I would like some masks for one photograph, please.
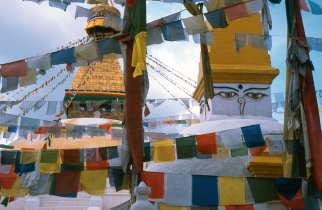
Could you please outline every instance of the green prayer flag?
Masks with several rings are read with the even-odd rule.
[[[188,137],[176,138],[176,142],[177,158],[180,159],[191,158],[196,157],[196,140],[195,136],[190,136]]]
[[[0,148],[7,149],[14,149],[14,146],[8,145],[0,144]]]
[[[40,163],[56,163],[58,158],[59,158],[59,150],[45,150],[41,151],[41,156]]]
[[[243,141],[242,146],[241,148],[231,149],[231,156],[234,157],[244,156],[248,156],[248,148],[246,147],[246,143],[244,142]]]
[[[61,172],[77,172],[84,171],[84,163],[71,163],[67,164],[61,164]]]
[[[304,198],[304,202],[305,206],[304,210],[320,210],[319,206],[319,202],[317,198],[312,196],[307,196]]]
[[[254,199],[255,203],[262,203],[274,200],[278,200],[274,179],[264,178],[247,177],[247,180]]]

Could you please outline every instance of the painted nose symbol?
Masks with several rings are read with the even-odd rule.
[[[240,111],[240,115],[243,115],[244,109],[244,107],[246,102],[245,98],[241,97],[239,97],[237,101],[240,105],[240,109],[239,107]]]

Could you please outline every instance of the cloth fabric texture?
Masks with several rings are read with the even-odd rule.
[[[209,12],[208,12],[204,14],[206,18],[210,24],[213,28],[226,28],[228,25],[226,18],[225,13],[223,9],[219,9],[221,10],[217,10]]]
[[[276,178],[275,181],[276,189],[279,197],[284,206],[290,208],[304,208],[304,202],[303,198],[301,194],[302,184],[302,179],[300,178]]]
[[[93,60],[99,57],[99,56],[96,43],[97,42],[93,41],[92,42],[82,45],[77,46],[74,48],[75,56],[78,58],[76,59],[85,60]]]
[[[196,157],[196,137],[194,136],[190,136],[188,137],[176,138],[176,146],[177,158],[180,159],[191,158]]]
[[[182,23],[179,19],[179,21],[171,22],[172,23],[167,23],[161,26],[162,34],[163,34],[163,38],[167,41],[176,41],[185,40],[187,39],[186,32],[183,27]]]
[[[52,65],[67,64],[71,64],[76,63],[76,59],[74,53],[74,48],[69,48],[64,50],[58,51],[51,53],[51,57]]]
[[[79,17],[86,17],[88,18],[95,14],[95,12],[89,9],[79,6],[76,7],[75,15],[75,19]]]
[[[224,8],[225,13],[230,21],[240,18],[249,16],[248,15],[248,14],[245,3],[241,3],[228,7]]]
[[[188,174],[166,174],[165,177],[165,189],[164,202],[172,206],[191,206],[192,204],[192,176]]]
[[[142,179],[145,183],[147,186],[151,187],[151,192],[149,196],[149,198],[154,199],[162,199],[164,196],[164,173],[143,171],[145,172],[142,173]]]
[[[58,8],[63,10],[66,11],[68,5],[69,4],[65,2],[60,0],[49,0],[49,6],[52,7]]]
[[[4,196],[10,196],[14,195],[16,197],[23,197],[27,195],[29,191],[29,190],[30,189],[21,187],[21,179],[22,181],[21,177],[17,177],[14,184],[13,185],[11,189],[7,189],[3,188],[1,190],[1,195]]]
[[[78,192],[78,190],[80,182],[80,172],[63,172],[65,173],[61,173],[55,174],[55,181],[56,187],[55,192],[59,194],[63,194],[76,193]]]
[[[155,162],[167,162],[174,161],[175,159],[175,154],[173,140],[160,140],[162,141],[157,141],[153,142],[153,146],[154,150],[153,158]]]
[[[264,6],[264,1],[262,0],[255,0],[247,2],[246,3],[246,7],[248,11],[249,15],[252,15],[262,10]]]
[[[159,209],[162,210],[188,210],[188,208],[183,206],[169,206],[165,204],[161,203],[159,205]]]
[[[28,58],[27,60],[27,64],[29,68],[34,69],[38,69],[47,70],[51,68],[51,58],[50,54],[45,54],[36,57]]]
[[[160,27],[151,27],[153,28],[148,28],[147,31],[147,46],[149,46],[155,44],[159,44],[163,43],[163,40],[161,34],[162,32]]]
[[[82,191],[83,190],[87,193],[93,195],[99,195],[99,196],[104,194],[106,186],[107,170],[86,170],[81,172],[80,183],[82,187]]]
[[[193,35],[193,41],[198,44],[203,44],[210,45],[214,44],[214,32],[212,31],[208,31],[203,33]]]
[[[58,101],[50,101],[48,102],[47,111],[47,115],[52,115],[57,114],[56,110],[57,110]]]
[[[216,137],[216,133],[209,133],[207,134],[198,135],[196,136],[197,144],[197,150],[202,153],[205,154],[216,154],[217,152]]]
[[[120,46],[118,41],[112,38],[110,39],[105,39],[97,41],[97,46],[98,50],[101,55],[113,53],[117,54],[121,54],[121,51]]]
[[[247,126],[241,128],[246,144],[247,148],[249,148],[263,146],[265,145],[265,142],[262,133],[261,128],[259,124],[255,125]]]
[[[192,205],[197,206],[217,206],[219,205],[218,194],[218,186],[217,177],[215,176],[210,176],[192,175]]]
[[[62,158],[62,162],[65,163],[79,163],[80,161],[80,150],[78,149],[64,149],[66,150],[62,150],[61,156]]]
[[[225,206],[226,210],[254,210],[254,206],[251,204],[247,204],[249,205],[233,205]]]
[[[20,77],[2,77],[2,82],[1,93],[4,93],[15,90],[18,88],[19,78]]]
[[[225,147],[225,148],[230,149],[234,149],[241,148],[242,146],[241,132],[240,129],[234,129],[230,130],[222,131],[216,134],[220,136],[221,143],[223,143]]]
[[[115,187],[116,191],[118,191],[122,190],[123,183],[125,174],[123,171],[122,167],[121,166],[119,167],[109,167],[108,170],[108,174],[109,180],[111,187]]]
[[[34,84],[36,84],[37,74],[37,73],[36,69],[27,68],[26,71],[26,76],[20,77],[19,78],[19,86],[22,87]]]
[[[247,181],[248,183],[254,199],[255,203],[263,203],[272,201],[277,199],[276,189],[274,181],[274,179],[264,178],[247,177]]]
[[[223,206],[232,205],[243,205],[245,204],[244,183],[244,177],[218,177],[219,197],[219,204]]]
[[[187,30],[189,35],[200,34],[198,33],[206,32],[208,30],[206,25],[204,21],[203,15],[196,15],[198,16],[194,16],[187,18],[186,18],[182,20]]]
[[[317,3],[313,2],[312,0],[308,0],[309,4],[311,8],[311,13],[317,15],[322,15],[322,6],[321,6]]]
[[[25,60],[18,60],[20,61],[10,62],[12,63],[1,64],[1,68],[0,75],[3,77],[19,77],[26,76],[26,65]]]

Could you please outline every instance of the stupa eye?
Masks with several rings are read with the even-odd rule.
[[[252,92],[248,92],[250,93],[246,93],[245,95],[250,98],[254,100],[258,100],[262,98],[268,96],[266,94],[259,92],[260,93]]]
[[[224,91],[222,91],[216,94],[217,95],[218,95],[225,98],[229,98],[227,99],[232,98],[236,96],[238,94],[232,91],[226,91],[228,92]]]

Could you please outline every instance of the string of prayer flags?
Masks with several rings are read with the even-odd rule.
[[[174,145],[172,140],[164,140],[160,141],[157,141],[153,142],[154,151],[153,158],[155,162],[168,162],[173,161],[175,160],[175,156]]]
[[[301,193],[302,185],[302,179],[298,178],[276,178],[275,181],[276,186],[277,194],[284,206],[288,208],[304,208],[304,201]]]
[[[247,148],[251,148],[255,147],[264,146],[265,144],[265,142],[262,133],[261,128],[259,124],[255,125],[246,126],[241,128],[246,144]]]
[[[315,2],[311,0],[308,0],[309,4],[311,8],[311,13],[315,15],[322,15],[322,6]]]
[[[149,198],[154,199],[162,199],[164,196],[164,173],[143,171],[145,172],[142,173],[142,179],[145,183],[147,186],[151,187],[151,192],[149,196]]]
[[[196,157],[196,140],[195,136],[190,136],[188,137],[176,138],[176,146],[177,158],[180,159],[192,158]]]
[[[192,204],[192,175],[188,174],[166,174],[165,177],[165,189],[166,189],[164,197],[164,202],[167,204],[174,206],[191,206]]]
[[[192,205],[197,206],[219,206],[218,184],[217,177],[215,176],[210,176],[192,175]]]
[[[216,133],[207,133],[209,134],[204,134],[198,135],[196,136],[197,144],[197,150],[202,153],[205,154],[216,154],[217,152],[216,137]]]
[[[81,172],[80,183],[82,187],[83,191],[84,191],[89,194],[93,195],[97,195],[100,196],[104,194],[106,186],[107,170],[86,170]]]
[[[221,206],[232,205],[243,205],[245,204],[244,181],[244,177],[218,177],[219,199],[219,203]]]

